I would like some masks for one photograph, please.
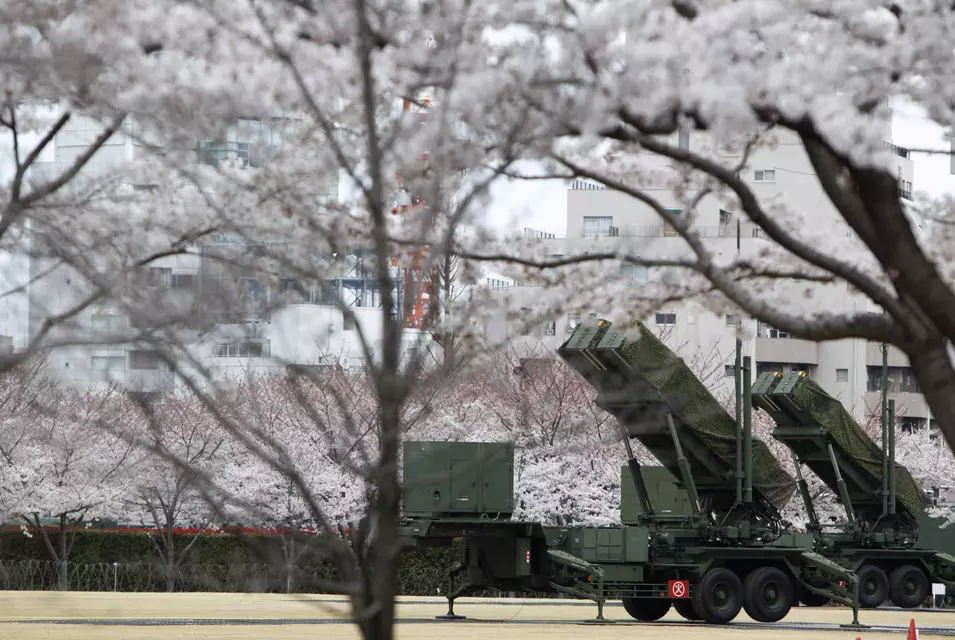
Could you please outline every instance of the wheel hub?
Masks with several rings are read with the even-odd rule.
[[[725,585],[718,585],[714,590],[714,602],[720,610],[724,610],[728,609],[731,602],[729,588]]]
[[[764,602],[768,605],[774,606],[778,604],[780,597],[780,591],[775,583],[768,583],[763,591]]]

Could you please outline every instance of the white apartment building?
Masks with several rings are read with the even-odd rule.
[[[764,371],[802,370],[806,372],[862,421],[879,413],[882,345],[859,340],[817,343],[792,337],[782,331],[731,315],[719,316],[687,301],[663,307],[645,321],[692,366],[709,370],[723,369],[724,383],[731,390],[738,322],[749,322],[742,353],[752,356],[755,365],[754,378]],[[624,248],[646,257],[677,257],[689,253],[689,246],[646,205],[626,195],[587,181],[576,181],[567,188],[567,237],[553,240],[554,255],[577,249],[584,240]],[[798,137],[787,132],[778,132],[775,148],[758,149],[751,158],[747,172],[741,175],[762,201],[781,201],[794,210],[819,212],[819,224],[831,226],[834,234],[847,229],[823,191]],[[752,256],[766,240],[752,224],[741,222],[746,217],[725,208],[715,198],[705,198],[697,209],[698,223],[707,246],[716,253],[733,252]],[[888,354],[890,398],[894,399],[905,428],[920,427],[931,420],[929,409],[903,354],[893,347]],[[793,295],[793,309],[851,311],[871,307],[871,303],[849,294],[847,288],[817,287],[811,299]],[[581,319],[570,314],[534,330],[532,338],[556,349]],[[902,197],[911,198],[914,166],[907,150],[886,142],[894,154]],[[634,180],[665,207],[677,213],[683,205],[673,192],[635,176]],[[501,317],[485,319],[490,339],[519,338],[521,331],[512,326],[503,329]],[[673,136],[673,143],[708,153],[707,140],[702,134],[685,135]],[[646,268],[627,264],[620,276],[633,279],[636,286],[650,276]],[[738,157],[739,150],[721,148],[715,151],[724,157]]]
[[[382,321],[377,277],[365,266],[368,258],[358,253],[336,257],[336,271],[329,281],[350,306],[354,319],[348,318],[322,294],[322,290],[308,289],[292,278],[282,279],[276,291],[261,285],[252,277],[242,278],[247,297],[245,318],[232,318],[218,325],[185,329],[180,334],[193,359],[216,378],[266,372],[283,372],[286,366],[360,366],[363,353],[355,326],[360,326],[377,352],[381,349]],[[69,346],[53,349],[47,364],[59,378],[78,387],[111,383],[139,392],[171,391],[182,380],[168,370],[155,353],[120,344],[105,346]],[[41,276],[49,266],[43,259],[27,259],[29,276],[37,279],[28,287],[29,308],[26,335],[14,341],[20,346],[34,337],[45,320],[77,303],[83,294],[75,275],[63,267]],[[276,132],[260,121],[242,120],[230,126],[222,139],[197,143],[196,161],[210,165],[233,159],[252,170],[266,160],[270,146],[282,144]],[[235,274],[221,275],[212,261],[202,259],[202,247],[194,255],[170,256],[153,263],[154,285],[168,289],[170,297],[194,297],[220,286],[223,277],[235,281]],[[37,172],[60,172],[84,151],[102,127],[88,119],[74,116],[55,138],[44,162],[37,164]],[[135,123],[130,123],[103,146],[84,171],[108,170],[120,163],[135,162],[145,154],[133,136]],[[80,334],[87,330],[92,334],[117,333],[132,329],[128,316],[107,305],[95,305],[77,317],[75,330]],[[405,331],[406,350],[428,343],[415,329]],[[275,305],[276,298],[293,290],[299,294],[292,304]],[[339,184],[329,183],[326,198],[339,198]],[[212,240],[211,244],[234,244],[236,239],[222,236]]]

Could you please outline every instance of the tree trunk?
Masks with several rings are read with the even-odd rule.
[[[63,591],[69,591],[69,583],[68,564],[69,546],[67,538],[67,519],[65,515],[60,515],[59,534],[60,550],[58,568],[58,588]]]
[[[922,391],[949,445],[955,448],[955,388],[955,370],[952,365],[945,340],[939,336],[938,340],[905,349]]]
[[[365,640],[393,640],[394,630],[395,597],[398,590],[398,566],[400,551],[398,532],[400,513],[400,487],[397,470],[401,402],[397,399],[384,394],[380,412],[382,427],[378,473],[376,509],[377,525],[374,534],[371,580],[366,582],[371,594],[368,604],[375,606],[375,611],[366,624],[362,626]]]
[[[285,547],[286,563],[286,593],[288,594],[292,593],[294,586],[295,551],[295,538],[294,533],[290,533]]]
[[[166,586],[166,590],[169,594],[175,591],[176,581],[176,556],[175,543],[172,526],[167,521],[167,526],[165,530],[162,534],[165,538],[166,542],[166,547],[164,567],[164,575]]]

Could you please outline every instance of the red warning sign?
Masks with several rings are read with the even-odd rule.
[[[683,599],[689,597],[689,582],[686,580],[669,580],[668,585],[669,597],[673,599]]]

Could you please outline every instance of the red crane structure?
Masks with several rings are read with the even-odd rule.
[[[402,309],[405,316],[405,328],[422,329],[427,318],[434,298],[437,267],[429,268],[424,267],[430,250],[426,247],[410,251],[406,254],[411,258],[410,263],[404,270],[401,285]],[[409,211],[416,207],[426,206],[426,202],[421,196],[410,191],[404,184],[400,175],[396,175],[396,197],[392,212],[396,216]],[[418,105],[407,99],[403,99],[402,112],[409,112],[414,108],[416,113],[426,115],[426,110],[430,103],[430,98],[423,98]],[[399,267],[399,260],[396,256],[392,261],[392,266]],[[427,152],[420,158],[427,161]]]

